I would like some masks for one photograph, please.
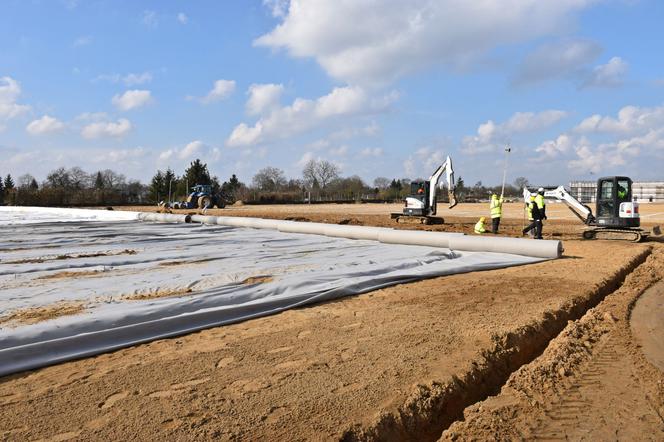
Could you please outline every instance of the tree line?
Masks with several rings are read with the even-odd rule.
[[[339,166],[327,160],[310,160],[303,167],[301,177],[289,179],[281,169],[274,167],[264,167],[256,173],[249,184],[242,183],[234,173],[228,180],[221,182],[218,177],[210,174],[207,164],[196,158],[179,176],[172,169],[158,170],[147,185],[109,169],[89,173],[78,167],[67,168],[60,167],[50,172],[41,184],[30,174],[21,175],[16,182],[10,173],[0,180],[0,204],[20,205],[65,206],[135,205],[185,200],[193,185],[210,185],[214,194],[219,195],[229,204],[239,200],[249,204],[276,203],[367,201],[400,201],[411,193],[411,178],[376,177],[370,185],[357,175],[344,177]],[[458,200],[470,202],[488,198],[493,192],[500,194],[501,186],[484,186],[481,181],[467,187],[462,177],[458,177],[455,188]],[[512,185],[506,185],[504,194],[508,197],[519,197],[523,187],[528,185],[527,179],[519,176]],[[441,201],[448,197],[444,188],[439,194]],[[425,181],[420,178],[413,181]]]

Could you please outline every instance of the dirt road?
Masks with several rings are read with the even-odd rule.
[[[662,276],[664,260],[661,243],[638,244],[574,240],[578,226],[567,220],[552,220],[547,233],[565,239],[566,258],[528,266],[437,278],[394,287],[351,298],[149,344],[0,379],[0,436],[12,440],[124,439],[211,440],[401,439],[434,440],[452,423],[462,418],[466,405],[466,421],[454,424],[444,435],[451,438],[501,438],[560,435],[561,423],[578,404],[589,414],[571,437],[578,438],[584,430],[597,431],[604,420],[633,432],[619,435],[661,434],[663,424],[655,418],[663,412],[662,374],[644,358],[632,340],[628,317],[635,299]],[[380,208],[352,204],[342,208],[334,206],[256,208],[238,207],[224,212],[243,216],[298,217],[319,221],[392,226]],[[424,227],[428,229],[468,230],[477,214],[449,219],[452,224]],[[516,235],[520,220],[506,216],[506,231]],[[498,405],[478,406],[477,402],[500,392]],[[613,414],[605,414],[599,404],[613,396]],[[605,396],[589,396],[599,381]],[[507,388],[520,392],[507,397]],[[627,401],[618,407],[621,396]]]

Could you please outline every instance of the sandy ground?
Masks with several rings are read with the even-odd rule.
[[[582,227],[551,205],[545,235],[566,240],[564,259],[521,267],[436,278],[246,322],[161,341],[0,379],[0,437],[11,440],[119,439],[226,440],[392,439],[435,440],[455,420],[444,436],[453,439],[505,439],[541,437],[660,439],[664,436],[664,380],[633,338],[628,319],[637,297],[663,276],[664,260],[661,242],[633,243],[576,240]],[[231,207],[218,213],[279,218],[297,217],[335,223],[343,220],[366,225],[394,225],[387,215],[401,206],[379,205]],[[451,212],[441,211],[447,224],[440,226],[404,226],[432,230],[469,231],[485,205],[460,205]],[[505,233],[520,236],[521,207],[517,204],[506,206]],[[642,205],[642,214],[657,223],[664,219],[664,206]],[[567,419],[581,408],[584,412],[572,433],[565,433]],[[483,398],[497,394],[491,406],[483,406]]]

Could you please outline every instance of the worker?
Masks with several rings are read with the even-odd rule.
[[[419,195],[424,194],[424,189],[423,187],[419,187],[417,191],[417,195],[418,193]]]
[[[543,225],[543,220],[547,220],[546,211],[546,206],[544,196],[544,189],[540,187],[535,198],[533,208],[533,217],[536,224],[535,229],[535,239],[543,239],[542,235]]]
[[[474,233],[477,234],[482,234],[487,233],[487,231],[485,225],[485,217],[481,217],[474,227]]]
[[[621,200],[625,200],[627,196],[627,191],[623,186],[619,185],[618,186],[618,198]]]
[[[501,219],[502,211],[503,197],[498,198],[497,194],[493,193],[491,197],[490,206],[490,214],[492,221],[492,233],[497,235]]]
[[[530,194],[528,201],[526,203],[525,210],[528,217],[529,225],[523,229],[524,236],[527,232],[532,238],[535,235],[533,230],[537,224],[534,223],[533,212],[535,198],[535,194]]]

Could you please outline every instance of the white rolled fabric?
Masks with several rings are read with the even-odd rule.
[[[174,214],[158,213],[154,213],[142,212],[137,214],[137,219],[145,221],[165,222],[186,223],[191,223],[191,215]]]
[[[463,251],[506,253],[552,259],[560,257],[563,251],[562,243],[557,240],[532,240],[528,239],[488,236],[467,236],[462,233],[450,232],[439,232],[408,230],[397,230],[389,228],[327,224],[321,223],[286,221],[245,217],[219,217],[196,215],[180,215],[145,213],[140,213],[139,219],[154,221],[177,222],[187,222],[191,221],[239,227],[275,229],[287,233],[313,234],[352,239],[371,240],[392,244],[414,245],[447,248],[454,250]]]
[[[217,218],[219,217],[214,216],[196,215],[192,215],[191,217],[191,221],[194,222],[206,224],[217,224]]]
[[[397,230],[390,229],[380,233],[378,240],[383,243],[416,245],[449,248],[450,238],[456,236],[463,236],[463,233],[433,232],[429,231]]]
[[[254,218],[244,218],[247,219],[247,227],[266,229],[277,230],[279,225],[283,221],[279,220],[270,219]]]
[[[326,227],[330,224],[320,223],[305,222],[283,221],[278,226],[278,230],[282,232],[293,233],[298,233],[313,234],[324,235]]]
[[[554,259],[560,257],[564,251],[562,242],[558,240],[539,240],[516,238],[485,236],[453,236],[449,238],[449,248],[455,250],[466,251],[489,252],[506,253],[536,257]]]
[[[386,228],[362,226],[342,225],[327,224],[324,230],[324,235],[332,237],[339,237],[353,239],[369,240],[378,241],[379,233],[385,230],[392,230]]]

